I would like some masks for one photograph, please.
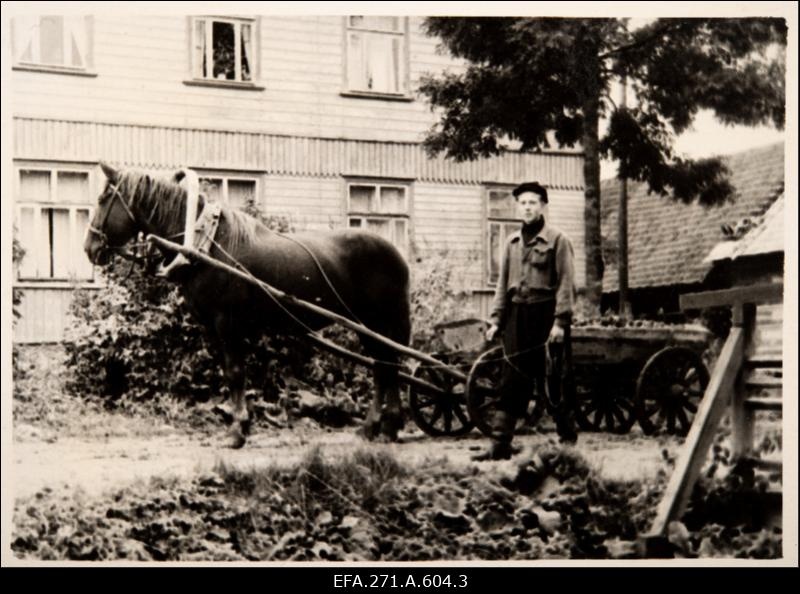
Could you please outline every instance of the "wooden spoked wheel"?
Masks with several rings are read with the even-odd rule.
[[[692,350],[682,347],[668,347],[655,354],[647,361],[638,378],[636,392],[636,416],[643,431],[648,434],[664,431],[670,434],[687,435],[709,380],[709,374],[699,355]]]
[[[620,434],[627,433],[636,420],[635,409],[633,380],[623,381],[616,377],[600,375],[601,379],[592,383],[592,390],[583,389],[576,394],[575,407],[575,419],[582,430],[598,432],[602,431]]]
[[[435,386],[445,393],[438,393],[413,385],[409,385],[409,405],[412,416],[417,425],[427,434],[433,436],[457,436],[467,434],[474,426],[468,414],[464,382],[460,382],[451,376],[432,366],[422,364],[414,370],[413,375]]]

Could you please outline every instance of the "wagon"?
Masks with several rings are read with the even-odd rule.
[[[709,380],[709,373],[703,361],[703,354],[709,344],[711,333],[700,325],[651,326],[633,326],[621,327],[589,325],[572,328],[572,344],[574,383],[574,412],[577,423],[582,430],[626,433],[637,420],[646,434],[663,431],[684,436],[688,431]],[[468,387],[468,408],[475,423],[482,432],[491,435],[491,415],[497,404],[497,387],[502,367],[497,358],[502,354],[502,347],[495,347],[481,354],[471,369]],[[536,394],[526,422],[535,423],[546,407],[545,397]]]

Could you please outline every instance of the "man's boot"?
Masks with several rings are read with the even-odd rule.
[[[491,444],[487,450],[472,457],[472,461],[503,460],[510,459],[512,455],[519,452],[519,449],[512,448],[511,444],[513,437],[514,426],[516,421],[514,417],[505,411],[500,410],[495,413],[492,425],[493,425],[494,433]]]

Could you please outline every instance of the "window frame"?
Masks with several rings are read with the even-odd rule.
[[[491,237],[492,229],[493,225],[500,225],[501,230],[498,248],[502,250],[497,261],[502,262],[502,251],[508,238],[509,234],[505,229],[510,225],[516,225],[518,229],[522,222],[518,215],[514,217],[505,217],[491,216],[491,206],[490,195],[492,192],[501,191],[510,193],[515,186],[511,185],[493,184],[494,185],[484,187],[485,223],[484,241],[485,245],[483,252],[485,265],[484,264],[485,285],[490,288],[496,288],[498,281],[492,281]]]
[[[411,253],[412,190],[412,182],[393,179],[348,178],[344,182],[345,206],[345,221],[347,229],[359,229],[368,231],[366,224],[369,219],[385,221],[390,221],[390,224],[395,225],[394,221],[401,220],[405,222],[403,246],[399,246],[392,240],[393,245],[408,259]],[[352,207],[350,190],[351,186],[374,186],[379,209],[374,211],[364,210],[357,210]],[[384,212],[380,210],[381,189],[386,187],[404,189],[404,210],[400,212]],[[361,224],[357,227],[352,226],[351,222],[356,219],[360,220]]]
[[[230,203],[229,188],[228,183],[230,181],[253,182],[255,200],[258,207],[263,209],[263,204],[261,194],[261,181],[260,176],[256,174],[238,173],[232,173],[194,169],[202,188],[202,180],[222,180],[222,187],[220,193],[221,203],[237,210],[242,210]]]
[[[415,98],[411,95],[410,74],[410,29],[408,16],[397,16],[401,19],[399,31],[391,31],[366,27],[354,27],[350,25],[350,20],[354,15],[347,15],[342,18],[343,37],[342,35],[343,53],[342,88],[340,95],[347,97],[364,98],[412,102]],[[349,68],[351,57],[349,40],[351,31],[360,31],[365,33],[378,34],[399,37],[403,42],[401,52],[401,66],[403,71],[399,79],[401,90],[397,92],[383,91],[376,91],[353,88],[349,80]]]
[[[190,15],[187,20],[188,36],[188,45],[189,77],[183,81],[186,85],[249,90],[261,90],[265,88],[258,84],[260,77],[260,19],[256,17],[212,15]],[[205,21],[205,33],[212,39],[212,43],[206,49],[206,58],[211,57],[211,71],[213,75],[213,36],[209,34],[209,29],[213,30],[213,22],[228,23],[234,25],[235,39],[234,53],[239,57],[235,61],[234,67],[238,77],[233,80],[212,78],[213,76],[204,77],[196,75],[197,66],[195,62],[196,28],[195,24],[199,19]],[[249,24],[251,28],[252,50],[250,58],[251,79],[246,81],[241,79],[241,34],[236,36],[236,32],[241,30],[241,24]]]
[[[18,44],[21,40],[16,31],[15,19],[26,18],[26,14],[10,18],[11,53],[13,70],[62,74],[81,76],[96,77],[98,73],[94,72],[94,17],[90,15],[83,16],[82,20],[85,28],[85,52],[82,66],[76,66],[64,64],[47,63],[40,60],[23,60],[19,58]],[[65,18],[72,15],[31,15],[38,19],[41,24],[41,18],[49,16],[58,16]],[[69,35],[64,35],[64,48],[66,49],[70,39]],[[32,46],[35,50],[35,41],[39,35],[34,35]],[[66,31],[65,23],[62,23],[62,33]],[[79,14],[76,18],[82,18]]]
[[[17,163],[14,169],[14,213],[17,232],[22,233],[17,224],[20,222],[23,208],[33,210],[34,220],[34,240],[33,245],[34,253],[30,254],[30,248],[26,246],[26,257],[32,257],[38,266],[40,244],[42,212],[46,210],[66,210],[69,214],[69,236],[71,245],[84,236],[77,223],[78,211],[85,211],[90,222],[94,214],[95,206],[91,201],[91,196],[95,189],[94,185],[95,179],[92,168],[87,166],[74,166],[62,164],[33,164]],[[14,286],[38,287],[42,288],[51,287],[81,286],[94,287],[100,286],[96,267],[92,265],[90,278],[77,278],[75,252],[69,251],[68,276],[38,276],[39,272],[38,267],[36,271],[37,276],[22,276],[19,264],[14,264]],[[89,196],[87,202],[58,200],[58,178],[61,173],[85,175]],[[22,171],[44,172],[49,174],[49,194],[48,201],[22,200]]]

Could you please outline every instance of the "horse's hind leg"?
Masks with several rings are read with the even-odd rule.
[[[398,432],[403,426],[403,422],[400,398],[399,383],[399,370],[396,357],[391,357],[392,361],[387,364],[376,364],[374,374],[376,385],[376,391],[380,394],[383,401],[381,409],[380,422],[380,433],[390,441],[396,441]]]
[[[377,361],[373,369],[374,385],[372,401],[368,411],[363,430],[364,437],[371,440],[380,438],[396,442],[398,432],[403,425],[399,386],[399,362],[397,354],[392,350],[368,339],[362,339],[365,349],[369,355]]]

